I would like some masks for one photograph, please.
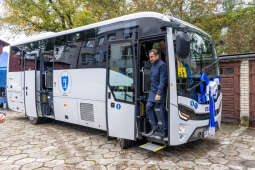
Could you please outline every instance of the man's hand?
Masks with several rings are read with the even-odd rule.
[[[0,114],[0,123],[2,123],[6,120],[6,116],[2,114]]]
[[[155,100],[158,101],[161,99],[161,96],[157,94],[155,97]]]

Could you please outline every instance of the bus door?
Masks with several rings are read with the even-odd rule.
[[[25,87],[24,91],[25,95],[25,107],[26,115],[29,117],[37,117],[36,100],[36,96],[35,94],[36,90],[35,86],[36,88],[36,60],[35,60],[38,55],[37,53],[27,52],[24,55],[25,60],[24,65],[25,70],[24,73],[24,87]]]
[[[115,137],[123,139],[135,140],[135,108],[136,110],[135,103],[135,81],[134,52],[134,48],[131,41],[120,41],[116,42],[111,42],[109,49],[109,56],[107,66],[107,110],[108,136]]]

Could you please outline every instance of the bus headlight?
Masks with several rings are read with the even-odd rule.
[[[179,116],[184,120],[188,120],[190,117],[190,115],[182,111],[179,111]]]

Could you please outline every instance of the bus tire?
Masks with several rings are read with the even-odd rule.
[[[131,141],[126,139],[120,139],[119,142],[121,149],[128,149],[131,145]]]
[[[31,124],[35,125],[40,123],[41,119],[38,117],[34,117],[28,116],[28,120],[29,120]]]

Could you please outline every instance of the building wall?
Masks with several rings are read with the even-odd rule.
[[[242,60],[240,66],[240,117],[246,116],[249,117],[249,61],[247,60]]]

